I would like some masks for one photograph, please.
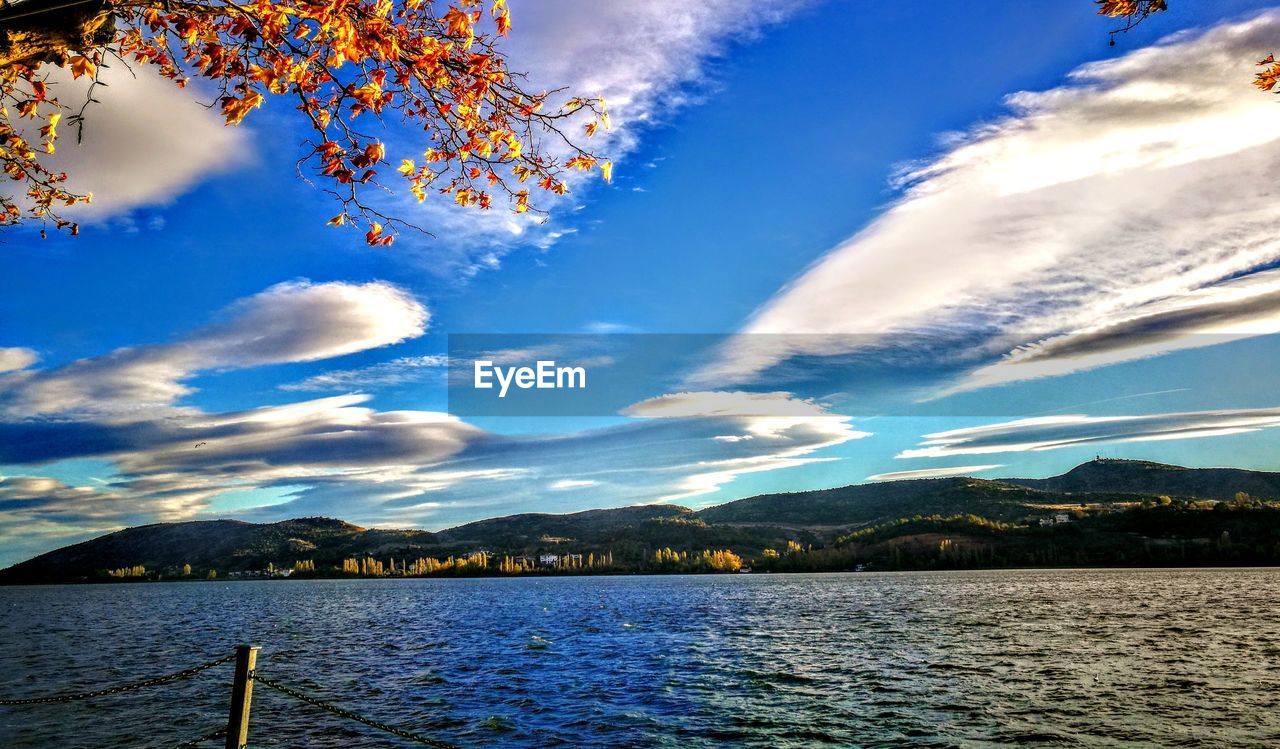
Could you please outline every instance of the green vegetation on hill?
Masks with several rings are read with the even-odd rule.
[[[870,483],[817,491],[763,495],[730,502],[700,511],[698,517],[711,523],[768,523],[792,526],[854,526],[905,515],[971,513],[999,519],[1023,517],[1050,512],[1037,507],[1047,499],[1043,492],[1000,482],[964,477]]]
[[[650,505],[556,515],[532,513],[485,520],[442,531],[367,529],[329,518],[306,518],[267,524],[220,520],[150,525],[127,529],[47,553],[0,572],[0,582],[19,583],[138,579],[224,579],[288,569],[297,576],[729,571],[742,564],[769,571],[1027,566],[1280,564],[1280,474],[1230,469],[1190,469],[1142,461],[1093,461],[1052,479],[989,480],[958,478],[887,482],[816,491],[757,496],[698,511],[671,505]]]
[[[1110,459],[1098,459],[1081,465],[1059,476],[1043,479],[1003,479],[1002,482],[1050,492],[1077,493],[1115,492],[1135,494],[1177,496],[1228,501],[1240,493],[1263,498],[1280,499],[1280,473],[1224,468],[1189,468],[1146,461]]]
[[[875,525],[847,534],[826,547],[780,557],[760,566],[773,571],[819,571],[847,569],[860,565],[887,570],[1026,567],[1111,566],[1244,566],[1280,564],[1280,504],[1244,497],[1230,501],[1172,500],[1153,502],[1106,511],[1078,512],[1065,522],[1042,526],[1038,523],[1002,523],[973,515],[917,516]]]

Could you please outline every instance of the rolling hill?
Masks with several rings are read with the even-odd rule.
[[[1140,494],[1191,497],[1223,501],[1230,500],[1239,492],[1270,500],[1280,499],[1280,473],[1224,468],[1189,468],[1145,461],[1108,459],[1098,459],[1080,465],[1059,476],[1043,479],[1001,479],[1002,482],[1047,492],[1082,493],[1115,492]]]
[[[330,569],[348,557],[405,558],[460,556],[481,549],[499,554],[576,553],[609,552],[627,563],[642,564],[658,547],[693,550],[727,548],[751,558],[768,549],[786,548],[789,541],[816,546],[836,544],[858,531],[875,532],[878,544],[909,532],[912,518],[975,516],[999,524],[1037,527],[1040,519],[1061,514],[1064,507],[1091,507],[1093,512],[1140,506],[1167,506],[1176,497],[1183,507],[1231,499],[1240,491],[1262,500],[1280,500],[1280,474],[1220,468],[1196,469],[1139,461],[1095,460],[1054,478],[986,480],[966,477],[880,482],[813,491],[759,495],[696,511],[675,505],[646,505],[563,514],[528,513],[478,521],[441,531],[368,529],[329,518],[304,518],[266,524],[229,520],[190,521],[133,527],[49,552],[0,571],[0,583],[61,582],[102,578],[106,570],[138,565],[166,575],[188,563],[197,572],[217,570],[220,574],[294,564],[295,560],[312,559],[320,569]],[[1145,531],[1137,526],[1122,531],[1132,537]],[[1120,533],[1120,525],[1109,521],[1108,532]]]
[[[1050,512],[1037,506],[1050,501],[1045,492],[1001,482],[965,477],[924,479],[855,485],[816,491],[759,495],[708,508],[697,513],[698,517],[709,523],[754,524],[760,523],[779,524],[796,527],[851,527],[911,515],[971,513],[1002,520]]]

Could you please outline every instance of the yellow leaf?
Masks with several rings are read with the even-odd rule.
[[[70,67],[74,78],[78,78],[84,75],[93,76],[96,72],[96,66],[91,60],[83,56],[77,55],[70,58]]]
[[[613,166],[611,161],[600,162],[599,167],[606,182],[611,182],[612,176],[612,168]]]

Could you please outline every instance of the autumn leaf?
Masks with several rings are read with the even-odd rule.
[[[1266,69],[1256,74],[1254,85],[1264,91],[1273,91],[1280,80],[1280,64],[1275,60],[1274,55],[1267,55],[1269,56],[1258,63],[1261,67],[1265,65]]]
[[[255,91],[249,91],[242,99],[232,96],[224,98],[222,108],[227,125],[238,125],[251,110],[260,106],[264,100],[263,96]]]
[[[544,194],[563,195],[568,191],[567,172],[598,169],[611,180],[610,163],[588,151],[560,128],[578,111],[590,115],[586,138],[610,127],[603,99],[574,96],[563,106],[550,106],[551,93],[522,90],[523,77],[510,71],[498,40],[512,30],[507,0],[453,0],[453,5],[404,0],[258,0],[226,5],[196,1],[129,6],[114,18],[115,38],[69,55],[63,64],[74,78],[95,77],[105,48],[131,65],[148,66],[181,88],[198,76],[221,92],[218,104],[227,125],[238,125],[269,96],[285,96],[313,131],[298,167],[327,182],[322,188],[342,206],[330,225],[359,227],[371,246],[389,246],[406,221],[381,214],[365,196],[386,156],[385,147],[353,129],[352,118],[365,116],[419,126],[423,134],[421,169],[411,158],[397,162],[408,192],[421,202],[430,189],[449,194],[458,205],[485,210],[502,203],[516,214],[537,210],[532,191],[519,185],[537,185]],[[76,226],[57,215],[57,209],[90,199],[66,190],[65,176],[40,162],[54,148],[60,106],[38,71],[17,65],[0,71],[0,114],[0,173],[18,184],[22,205],[0,194],[0,225],[14,224],[29,216],[74,234]],[[40,141],[25,139],[12,121],[18,118],[41,119]],[[543,143],[557,142],[557,153],[544,151]],[[481,24],[486,11],[494,23]]]
[[[96,66],[93,61],[87,57],[80,55],[75,55],[70,58],[69,65],[73,78],[77,79],[86,75],[93,77],[96,73]]]

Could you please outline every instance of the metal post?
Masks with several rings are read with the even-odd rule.
[[[253,688],[254,672],[259,646],[246,646],[236,647],[236,658],[230,708],[225,745],[226,749],[243,749],[247,746],[250,709]]]

